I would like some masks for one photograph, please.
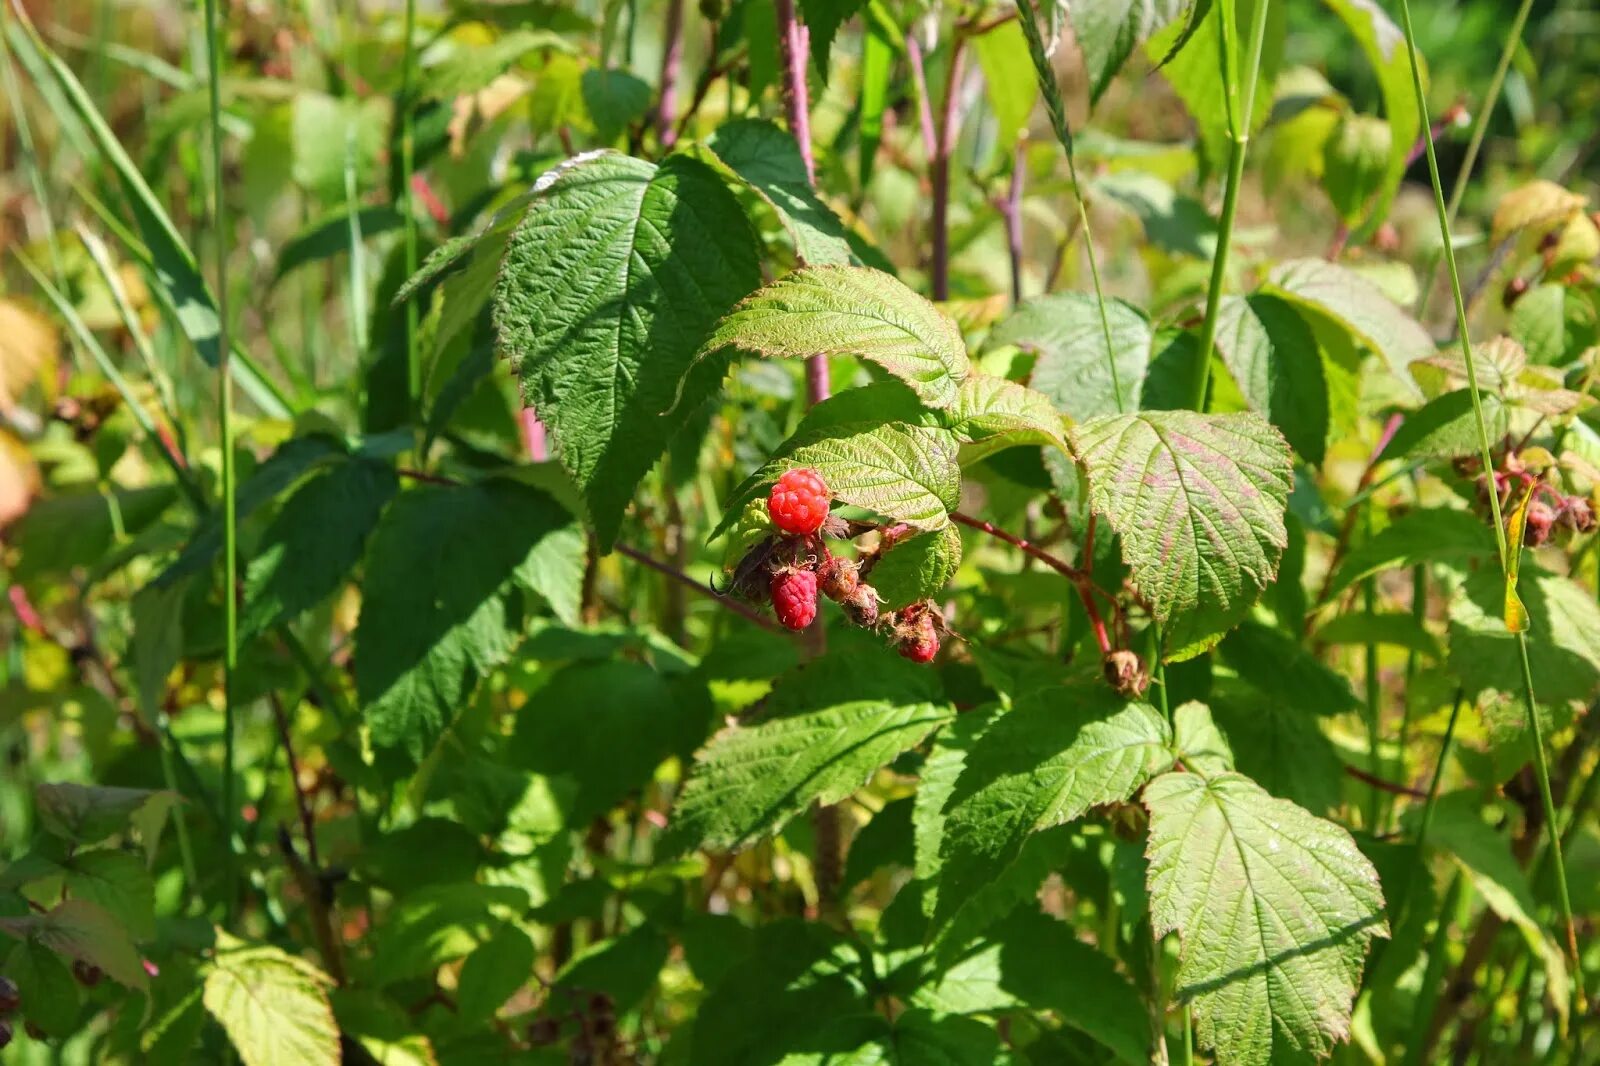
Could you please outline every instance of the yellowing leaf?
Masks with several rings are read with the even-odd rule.
[[[60,339],[53,326],[41,315],[15,301],[0,299],[0,413],[8,413],[15,407],[21,394],[28,386],[54,369],[60,354]],[[3,473],[0,473],[0,525],[6,520]]]
[[[224,1028],[245,1066],[336,1066],[341,1060],[339,1031],[327,995],[330,979],[309,963],[273,947],[246,944],[218,930],[215,962],[205,978],[203,1000],[206,1008]]]
[[[1530,481],[1525,488],[1521,498],[1509,518],[1503,619],[1508,630],[1513,633],[1525,632],[1529,627],[1528,612],[1517,594],[1517,586],[1527,515],[1537,483]]]
[[[1544,179],[1537,179],[1504,196],[1496,208],[1491,227],[1491,240],[1497,243],[1523,229],[1543,229],[1564,221],[1580,211],[1586,203],[1586,197],[1570,192],[1554,182]]]

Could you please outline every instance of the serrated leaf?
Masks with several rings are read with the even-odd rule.
[[[447,100],[483,89],[528,54],[538,51],[553,50],[571,54],[576,52],[576,47],[550,29],[515,29],[487,44],[471,44],[461,41],[452,41],[450,52],[437,62],[430,63],[419,72],[418,99],[441,98]]]
[[[1171,731],[1164,717],[1146,704],[1122,704],[1107,691],[1086,688],[1058,690],[1030,696],[996,721],[971,747],[956,785],[944,807],[945,823],[940,847],[939,898],[935,921],[942,924],[978,889],[1016,860],[1030,834],[1075,820],[1094,807],[1124,800],[1149,778],[1172,766]]]
[[[1588,701],[1600,687],[1600,610],[1593,595],[1572,580],[1530,564],[1521,575],[1517,590],[1526,610],[1528,630],[1527,651],[1541,702]],[[1504,623],[1505,583],[1499,567],[1482,567],[1465,580],[1451,600],[1449,665],[1470,700],[1487,690],[1515,691],[1522,673],[1517,641]]]
[[[1217,1051],[1219,1063],[1265,1066],[1293,1050],[1323,1056],[1349,1034],[1351,1008],[1370,940],[1388,933],[1378,875],[1346,831],[1264,791],[1240,773],[1224,773],[1209,777],[1171,772],[1148,784],[1143,795],[1151,817],[1148,849],[1151,920],[1157,937],[1176,930],[1181,943],[1175,995],[1192,999],[1200,1043]]]
[[[65,887],[72,898],[86,900],[99,906],[136,942],[150,941],[155,935],[155,883],[147,867],[136,854],[110,849],[96,849],[76,853],[63,863]]]
[[[368,534],[398,487],[397,477],[387,464],[352,458],[308,479],[286,500],[262,536],[244,576],[244,605],[239,622],[246,637],[290,620],[334,593],[347,579],[361,557]]]
[[[778,828],[812,802],[835,803],[863,785],[873,772],[950,719],[955,712],[940,696],[937,679],[868,638],[861,636],[779,680],[766,705],[768,716],[752,724],[732,725],[718,734],[700,751],[673,813],[674,834],[703,847],[739,848]]]
[[[1187,5],[1183,0],[1079,0],[1069,6],[1074,38],[1082,51],[1085,71],[1088,78],[1091,104],[1098,101],[1135,48],[1159,29],[1180,16]]]
[[[1340,565],[1329,587],[1327,598],[1331,600],[1358,581],[1382,570],[1426,563],[1465,561],[1494,555],[1496,551],[1492,528],[1484,521],[1467,511],[1444,508],[1425,508],[1407,512],[1372,537],[1353,548]]]
[[[866,267],[814,266],[796,270],[753,293],[724,318],[706,342],[698,359],[730,348],[766,357],[805,358],[817,355],[849,354],[874,363],[907,383],[925,404],[940,409],[955,403],[959,386],[971,369],[959,328],[935,306],[890,275]]]
[[[958,506],[961,480],[955,437],[947,430],[892,422],[883,424],[867,422],[825,426],[806,438],[791,438],[780,450],[779,455],[754,472],[729,498],[721,521],[709,539],[719,537],[737,522],[745,507],[790,468],[813,468],[821,474],[834,498],[922,530],[937,530],[949,524],[948,514]]]
[[[576,605],[583,564],[583,538],[571,515],[548,495],[516,482],[498,479],[476,484],[420,488],[401,494],[387,509],[368,545],[362,609],[355,635],[357,692],[377,747],[402,749],[419,761],[451,724],[478,679],[507,659],[520,631],[512,600],[518,588],[529,588],[548,599],[565,618]]]
[[[936,597],[956,574],[962,558],[961,536],[952,524],[939,530],[924,533],[899,541],[878,557],[867,578],[880,597],[883,610],[897,610],[915,601]]]
[[[1428,333],[1369,280],[1354,271],[1322,259],[1299,259],[1281,263],[1269,273],[1265,288],[1307,311],[1327,317],[1341,326],[1365,346],[1380,356],[1405,385],[1415,389],[1410,364],[1435,355],[1435,345]],[[1365,3],[1369,0],[1338,0],[1342,3]]]
[[[799,260],[807,264],[845,264],[853,261],[843,224],[834,212],[817,196],[807,175],[804,161],[795,137],[764,120],[742,119],[723,124],[706,143],[713,154],[775,209],[793,239]]]
[[[1174,735],[1173,752],[1178,761],[1185,769],[1208,777],[1234,769],[1234,758],[1230,745],[1213,718],[1211,710],[1206,704],[1194,700],[1177,707],[1173,714]]]
[[[1385,12],[1378,0],[1326,0],[1327,4],[1345,23],[1361,48],[1376,75],[1391,138],[1382,186],[1371,206],[1367,227],[1384,218],[1405,173],[1413,146],[1423,131],[1413,86],[1410,51],[1406,48],[1403,34]],[[1417,60],[1424,87],[1429,80],[1424,58],[1419,53]]]
[[[1314,466],[1323,462],[1330,417],[1327,386],[1321,358],[1313,333],[1292,305],[1274,296],[1259,293],[1248,297],[1228,296],[1223,299],[1217,322],[1217,348],[1222,360],[1251,409],[1268,417],[1283,433],[1295,450]]]
[[[1013,345],[1038,354],[1030,386],[1046,396],[1058,410],[1076,421],[1138,408],[1154,333],[1149,320],[1133,305],[1113,298],[1104,302],[1116,367],[1116,379],[1113,383],[1099,308],[1092,296],[1068,292],[1034,298],[1023,304],[993,329],[986,346]]]
[[[1008,447],[1038,444],[1056,448],[1065,456],[1071,456],[1065,437],[1066,423],[1049,398],[1039,391],[1006,379],[974,372],[962,383],[955,402],[944,414],[951,429],[964,444],[962,456],[963,463],[970,463]]]
[[[1531,360],[1538,365],[1564,366],[1581,356],[1583,352],[1600,341],[1600,315],[1594,302],[1580,289],[1557,283],[1544,283],[1536,286],[1517,300],[1511,311],[1509,330],[1512,336],[1524,346]]]
[[[1480,444],[1477,415],[1472,404],[1472,394],[1467,388],[1436,397],[1408,416],[1389,441],[1382,454],[1383,459],[1446,459],[1480,454]],[[1510,427],[1510,411],[1498,394],[1485,391],[1481,395],[1484,424],[1491,440],[1496,440],[1506,435]]]
[[[1348,679],[1323,663],[1297,640],[1282,630],[1248,620],[1227,636],[1219,648],[1223,660],[1244,680],[1274,700],[1305,712],[1321,716],[1330,716],[1353,710],[1359,705]]]
[[[1288,540],[1283,515],[1293,479],[1289,455],[1281,434],[1257,414],[1205,415],[1184,410],[1096,418],[1078,425],[1071,433],[1075,448],[1088,473],[1091,504],[1117,532],[1137,590],[1159,618],[1183,621],[1169,633],[1169,656],[1180,657],[1201,651],[1235,623],[1276,576],[1278,561]]]
[[[1245,688],[1236,682],[1218,683],[1209,696],[1213,721],[1229,737],[1236,768],[1274,795],[1296,803],[1317,815],[1328,815],[1339,810],[1345,767],[1335,747],[1321,729],[1318,717],[1293,705]]]
[[[80,846],[98,843],[131,827],[142,828],[147,838],[158,832],[168,813],[182,798],[174,792],[103,786],[89,786],[72,783],[47,783],[38,785],[35,791],[39,819],[47,831]],[[145,839],[146,847],[153,847],[153,840]]]
[[[99,968],[113,979],[131,989],[144,990],[148,988],[148,976],[127,931],[109,914],[95,903],[81,899],[68,899],[46,913],[14,918],[0,918],[0,931],[46,948],[58,954]]]
[[[1495,245],[1523,229],[1547,229],[1565,221],[1583,210],[1588,201],[1586,197],[1569,191],[1553,181],[1538,178],[1504,195],[1497,204],[1492,222],[1490,239]]]
[[[68,1037],[77,1026],[81,1005],[81,989],[67,964],[54,952],[37,942],[25,941],[16,945],[5,961],[5,975],[15,983],[24,1003],[27,1023],[36,1026],[50,1037]]]
[[[204,981],[204,1006],[223,1027],[245,1066],[336,1066],[341,1060],[340,1035],[326,992],[333,982],[309,963],[269,946],[247,944],[218,930],[216,955]]]
[[[726,363],[708,359],[698,373],[686,376],[694,355],[716,321],[759,282],[754,238],[734,197],[710,168],[685,156],[672,156],[660,166],[611,153],[580,156],[544,175],[506,250],[495,291],[493,316],[501,348],[509,354],[520,377],[523,397],[552,431],[564,465],[582,490],[601,550],[609,550],[635,487],[666,447],[678,422],[662,416],[678,399],[689,411],[713,393]],[[681,232],[693,232],[695,239],[676,239]]]
[[[810,31],[816,69],[823,83],[827,85],[829,62],[832,42],[840,26],[865,5],[865,0],[799,0],[806,28]]]

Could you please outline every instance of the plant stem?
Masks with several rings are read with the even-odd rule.
[[[1549,774],[1537,708],[1525,631],[1514,634],[1521,664],[1523,692],[1533,747],[1535,768],[1556,877],[1558,899],[1565,928],[1568,951],[1574,963],[1574,990],[1581,1014],[1586,1003],[1578,957],[1575,931],[1561,845],[1560,831],[1549,782]],[[1465,363],[1471,402],[1480,446],[1480,457],[1485,471],[1494,470],[1491,446],[1470,339],[1463,293],[1452,243],[1450,214],[1444,198],[1435,149],[1431,134],[1426,145],[1426,156],[1439,224],[1444,256],[1456,312],[1457,337]],[[1422,83],[1409,0],[1400,0],[1402,26],[1409,54],[1414,94],[1424,130],[1429,128],[1426,98]],[[1498,495],[1490,492],[1489,499],[1502,573],[1509,574],[1509,551]]]
[[[684,573],[624,544],[614,545],[617,552],[711,599],[754,624],[770,630],[781,631],[772,621],[746,604],[718,592],[709,586],[701,583]]]
[[[1065,107],[1038,28],[1036,0],[1018,0],[1020,23],[1029,48],[1030,56],[1055,136],[1065,151],[1078,210],[1078,221],[1082,232],[1102,329],[1109,375],[1118,412],[1124,411],[1125,407],[1116,360],[1116,349],[1112,339],[1092,232],[1087,207],[1086,192],[1076,168],[1073,137],[1065,116]]]
[[[932,196],[931,239],[931,290],[935,301],[949,300],[949,238],[948,225],[950,160],[960,123],[958,93],[964,70],[965,37],[958,33],[954,39],[936,143],[929,167]]]
[[[1488,124],[1496,108],[1508,70],[1519,44],[1534,0],[1522,0],[1506,36],[1505,43],[1481,105],[1447,205],[1447,217],[1452,225],[1456,219],[1486,134]],[[1430,258],[1420,290],[1417,317],[1425,321],[1439,263],[1439,252],[1433,252]]]
[[[1270,0],[1258,0],[1253,12],[1254,16],[1246,60],[1242,111],[1238,106],[1239,88],[1232,68],[1228,8],[1219,9],[1222,56],[1221,68],[1227,101],[1230,132],[1229,166],[1226,181],[1222,211],[1208,289],[1207,302],[1197,356],[1191,406],[1198,411],[1205,410],[1216,328],[1253,116],[1254,102]]]
[[[416,0],[406,0],[403,19],[403,46],[401,91],[401,183],[399,208],[402,216],[406,278],[414,276],[418,268],[418,239],[414,200],[414,146],[413,93],[415,58]],[[419,312],[417,300],[407,300],[404,324],[408,374],[408,393],[412,412],[421,410],[422,372],[418,338]],[[357,254],[357,247],[352,245],[352,254]]]
[[[1022,281],[1024,254],[1024,238],[1022,220],[1022,206],[1026,168],[1026,139],[1019,138],[1013,157],[1013,162],[1007,196],[1003,202],[1002,212],[1005,218],[1011,281],[1011,302],[1013,309],[1022,302]]]
[[[809,103],[806,69],[809,57],[808,32],[795,13],[794,0],[775,0],[776,21],[783,62],[783,94],[789,127],[798,144],[809,184],[815,184],[815,166],[809,127]],[[827,398],[832,390],[827,355],[815,355],[806,360],[806,372],[808,405],[813,405]]]
[[[668,151],[675,143],[677,134],[674,119],[677,108],[678,84],[681,72],[683,51],[683,0],[668,0],[665,27],[661,79],[656,125],[661,148]]]

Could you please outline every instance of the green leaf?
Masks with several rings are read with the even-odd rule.
[[[1175,254],[1207,259],[1214,255],[1217,243],[1217,222],[1202,202],[1190,196],[1180,195],[1170,182],[1144,171],[1111,171],[1091,181],[1092,190],[1123,207],[1138,217],[1150,242],[1155,247]]]
[[[97,849],[76,853],[63,862],[65,886],[71,898],[86,900],[99,906],[137,943],[154,939],[156,931],[155,914],[155,883],[144,862],[136,854],[110,849]]]
[[[962,555],[961,537],[955,527],[951,525],[939,530],[921,534],[899,541],[880,555],[866,578],[880,596],[883,610],[897,610],[915,601],[934,597],[945,588],[959,567]]]
[[[182,800],[176,792],[101,786],[88,786],[71,783],[46,783],[37,786],[35,793],[39,820],[47,831],[78,846],[93,845],[132,827],[140,828],[145,836],[146,847],[151,849],[168,812]]]
[[[1415,390],[1410,365],[1436,353],[1432,338],[1418,323],[1385,296],[1379,288],[1357,272],[1322,259],[1302,259],[1283,262],[1270,271],[1265,288],[1307,312],[1325,317],[1349,332],[1360,343],[1381,357],[1404,384]],[[1368,0],[1337,0],[1342,3],[1364,3]]]
[[[635,487],[665,448],[679,422],[662,416],[677,400],[689,411],[712,394],[726,363],[713,360],[681,382],[712,325],[759,282],[755,241],[736,200],[712,170],[687,156],[672,156],[660,166],[611,153],[579,156],[538,179],[532,200],[505,252],[494,297],[494,319],[501,347],[510,354],[521,380],[523,398],[552,430],[564,464],[585,498],[601,549],[609,551]]]
[[[341,1060],[340,1035],[327,994],[332,981],[310,964],[271,946],[247,944],[218,930],[215,958],[204,980],[204,1006],[223,1027],[245,1066],[336,1066]]]
[[[264,533],[246,570],[241,628],[247,637],[291,620],[334,593],[347,581],[379,516],[399,487],[391,466],[370,460],[355,459],[339,464],[306,480],[284,503]]]
[[[1088,474],[1091,503],[1119,535],[1136,589],[1160,619],[1177,621],[1168,634],[1168,657],[1183,658],[1203,650],[1239,619],[1274,577],[1287,537],[1283,516],[1293,478],[1288,451],[1279,432],[1257,414],[1205,415],[1185,410],[1096,418],[1074,427],[1072,440]]]
[[[381,156],[387,143],[390,101],[382,96],[340,98],[311,89],[296,93],[292,106],[293,177],[295,182],[326,203],[340,203],[346,199],[346,169],[353,170],[357,189],[371,188],[379,177]]]
[[[1185,0],[1080,0],[1069,7],[1074,37],[1082,51],[1092,104],[1098,101],[1134,50],[1157,30],[1180,16],[1186,6]]]
[[[1017,859],[1027,838],[1033,833],[1076,820],[1092,808],[1126,799],[1151,777],[1172,766],[1171,733],[1164,716],[1146,704],[1122,704],[1101,686],[1091,689],[1060,689],[1026,698],[999,719],[972,745],[956,785],[945,805],[936,921],[943,924],[971,895]]]
[[[22,940],[44,947],[57,954],[97,967],[128,988],[143,990],[148,987],[148,976],[127,931],[110,915],[95,903],[81,899],[68,899],[45,914],[30,914],[24,917],[0,918],[0,931]]]
[[[1510,316],[1509,333],[1524,347],[1533,364],[1549,366],[1565,366],[1579,358],[1587,348],[1600,341],[1600,315],[1591,299],[1578,289],[1558,284],[1548,283],[1535,286],[1515,302]]]
[[[1220,1062],[1265,1066],[1294,1049],[1321,1056],[1349,1034],[1351,1007],[1371,938],[1388,934],[1377,873],[1346,831],[1264,791],[1240,773],[1223,773],[1205,779],[1195,774],[1169,773],[1148,784],[1143,795],[1151,817],[1148,849],[1151,920],[1157,937],[1177,930],[1181,944],[1175,996],[1192,999],[1200,1043],[1216,1051]]]
[[[1227,18],[1234,31],[1228,35],[1231,70],[1243,71],[1249,34],[1255,18],[1254,0],[1228,0],[1206,6],[1181,25],[1175,23],[1151,38],[1145,50],[1153,61],[1160,56],[1162,73],[1196,122],[1203,161],[1208,169],[1220,173],[1229,154],[1230,114],[1237,114],[1242,104],[1243,86],[1239,87],[1238,100],[1230,99],[1220,74],[1223,49],[1222,19]],[[1274,85],[1282,57],[1287,15],[1284,4],[1270,3],[1254,100],[1254,110],[1247,125],[1252,135],[1264,125],[1272,109]]]
[[[1431,400],[1406,418],[1384,449],[1382,459],[1446,459],[1480,454],[1477,414],[1473,408],[1471,390],[1459,389]],[[1486,391],[1481,394],[1484,424],[1492,441],[1507,435],[1510,428],[1509,409],[1498,394]]]
[[[1374,196],[1383,189],[1392,152],[1392,137],[1389,124],[1381,119],[1351,111],[1344,111],[1324,147],[1323,187],[1346,226],[1358,226],[1363,219]]]
[[[866,267],[814,266],[797,269],[747,297],[723,320],[705,344],[700,355],[711,356],[730,348],[766,357],[805,358],[817,355],[848,354],[872,362],[907,383],[927,406],[942,409],[955,403],[960,385],[971,369],[961,332],[952,320],[893,276]]]
[[[1573,580],[1530,564],[1523,569],[1517,590],[1528,613],[1530,628],[1527,650],[1540,702],[1588,701],[1600,686],[1600,610],[1594,596]],[[1483,567],[1467,578],[1450,602],[1449,667],[1463,685],[1467,698],[1474,699],[1483,691],[1516,691],[1522,668],[1516,639],[1504,625],[1505,585],[1498,567]]]
[[[1274,700],[1296,709],[1321,716],[1331,716],[1355,709],[1359,704],[1347,678],[1325,665],[1299,641],[1282,630],[1248,620],[1227,636],[1219,648],[1223,660],[1243,679]]]
[[[565,811],[571,826],[584,827],[630,793],[647,785],[655,768],[674,752],[689,752],[706,733],[708,707],[680,697],[658,672],[639,662],[616,660],[570,664],[554,674],[519,715],[510,751],[515,766],[550,776],[568,775],[576,789]]]
[[[877,769],[914,745],[955,714],[940,694],[937,678],[894,655],[870,636],[852,636],[849,641],[837,640],[826,656],[780,679],[765,704],[765,717],[752,724],[731,725],[715,736],[699,753],[673,813],[674,834],[707,848],[740,848],[777,829],[812,802],[835,803],[860,788]]]
[[[1207,705],[1196,701],[1188,701],[1173,712],[1174,731],[1173,754],[1186,770],[1208,777],[1234,770],[1234,756],[1228,741],[1213,718],[1211,710]]]
[[[1372,643],[1400,647],[1437,660],[1442,657],[1443,651],[1439,640],[1412,615],[1404,612],[1355,612],[1335,616],[1316,629],[1312,639],[1314,644],[1347,645]]]
[[[922,765],[918,785],[913,797],[913,833],[914,871],[918,879],[929,883],[924,898],[924,910],[931,915],[937,899],[937,884],[933,883],[940,869],[946,823],[945,808],[965,767],[973,746],[1002,712],[999,704],[988,704],[959,715],[935,734],[929,751]]]
[[[451,49],[445,57],[419,71],[418,99],[432,98],[448,100],[483,89],[530,53],[550,50],[576,54],[577,48],[550,29],[516,29],[487,44],[473,45],[458,40],[451,42]]]
[[[1001,146],[1007,146],[1026,134],[1030,119],[1039,96],[1038,83],[1030,64],[1017,61],[1026,53],[1027,46],[1021,27],[1013,20],[1006,20],[971,41],[984,76],[986,96],[993,114]]]
[[[1224,297],[1217,322],[1217,347],[1223,362],[1251,409],[1268,417],[1300,455],[1315,466],[1323,461],[1329,426],[1328,392],[1321,356],[1313,333],[1291,304],[1269,294]]]
[[[633,124],[642,120],[649,111],[652,95],[651,87],[636,75],[621,69],[597,69],[592,67],[584,70],[579,79],[579,90],[598,139],[603,143],[612,144]]]
[[[556,976],[552,990],[557,1002],[579,995],[588,995],[600,991],[609,994],[617,1012],[626,1012],[634,1008],[656,985],[671,948],[670,942],[654,923],[647,923],[636,927],[621,936],[591,945],[572,959]]]
[[[270,285],[275,285],[287,275],[300,267],[346,253],[350,246],[350,220],[348,209],[340,209],[307,225],[279,249]],[[398,228],[403,224],[403,217],[392,205],[361,207],[356,213],[360,232],[364,241]]]
[[[528,587],[548,599],[563,618],[576,607],[583,563],[582,536],[571,515],[545,493],[506,479],[449,487],[427,486],[403,493],[388,507],[368,546],[362,607],[356,633],[356,688],[377,747],[402,749],[419,761],[450,726],[478,679],[507,659],[519,634],[515,590]]]
[[[506,923],[466,958],[459,973],[456,997],[457,1013],[465,1023],[479,1023],[489,1020],[516,992],[533,978],[535,966],[535,948],[528,934],[514,924]]]
[[[816,195],[809,178],[795,137],[769,122],[755,119],[739,119],[720,126],[706,144],[712,153],[775,209],[794,242],[799,261],[808,264],[846,264],[853,261],[844,226],[832,210]]]
[[[1030,385],[1050,399],[1057,409],[1076,421],[1138,408],[1154,332],[1148,319],[1134,306],[1118,299],[1107,299],[1105,309],[1109,323],[1121,403],[1113,386],[1100,311],[1092,296],[1070,292],[1037,297],[1026,302],[994,328],[986,346],[1013,345],[1038,354]]]
[[[1491,526],[1470,512],[1445,508],[1425,508],[1407,512],[1373,536],[1352,549],[1336,571],[1326,597],[1330,601],[1363,578],[1387,569],[1410,566],[1420,563],[1461,562],[1492,556],[1497,552]]]
[[[1412,148],[1423,131],[1412,79],[1410,51],[1405,47],[1404,36],[1376,0],[1326,0],[1327,4],[1344,22],[1356,39],[1376,75],[1390,132],[1389,152],[1382,186],[1368,216],[1369,226],[1384,218],[1407,168]],[[1425,87],[1428,79],[1425,61],[1419,53],[1417,60]]]
[[[172,484],[109,492],[67,491],[36,501],[6,532],[8,546],[18,552],[17,562],[12,572],[17,581],[27,581],[98,563],[111,552],[118,539],[114,513],[123,533],[132,537],[158,520],[178,496]]]
[[[15,983],[22,998],[27,1023],[37,1026],[51,1037],[66,1037],[77,1029],[81,1006],[81,990],[69,967],[57,954],[41,944],[30,940],[16,945],[5,962],[5,975]]]
[[[1236,767],[1273,795],[1290,800],[1316,814],[1331,814],[1339,809],[1344,779],[1344,764],[1314,715],[1292,704],[1248,690],[1236,682],[1220,682],[1210,695],[1213,721],[1229,736]]]
[[[809,30],[815,65],[823,83],[827,85],[829,62],[832,42],[840,26],[864,6],[865,0],[800,0],[800,6],[805,26]]]
[[[1049,398],[1039,391],[999,377],[974,373],[962,383],[955,402],[944,414],[953,433],[967,445],[962,450],[962,462],[970,463],[1008,447],[1038,444],[1056,448],[1065,456],[1071,456],[1065,437],[1066,423]]]
[[[778,456],[754,472],[727,500],[722,520],[709,539],[719,537],[736,523],[746,507],[790,468],[813,468],[821,474],[834,498],[924,531],[937,530],[949,524],[948,514],[958,506],[961,478],[955,439],[949,431],[894,422],[879,424],[868,422],[827,426],[804,438],[794,437],[781,448]]]
[[[1587,197],[1571,192],[1555,182],[1541,178],[1529,182],[1505,194],[1496,206],[1491,229],[1490,244],[1498,244],[1510,236],[1524,229],[1547,230],[1570,219],[1586,207]]]

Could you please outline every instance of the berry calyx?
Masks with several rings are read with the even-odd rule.
[[[818,584],[820,591],[830,599],[841,604],[849,602],[859,586],[859,569],[855,562],[839,557],[830,557],[823,562],[818,571]]]
[[[817,609],[817,577],[814,572],[806,570],[785,570],[774,573],[770,585],[770,593],[776,616],[781,624],[791,630],[804,630],[815,620]]]
[[[768,496],[768,512],[775,526],[787,533],[797,535],[809,535],[819,530],[828,516],[831,499],[826,483],[817,471],[809,468],[797,468],[785,472],[774,485]]]
[[[14,981],[6,977],[0,976],[0,1016],[13,1014],[20,1008],[21,1002],[20,990]]]
[[[1568,528],[1578,533],[1590,533],[1596,528],[1597,522],[1593,506],[1588,500],[1577,496],[1569,497],[1558,514],[1559,521]]]

